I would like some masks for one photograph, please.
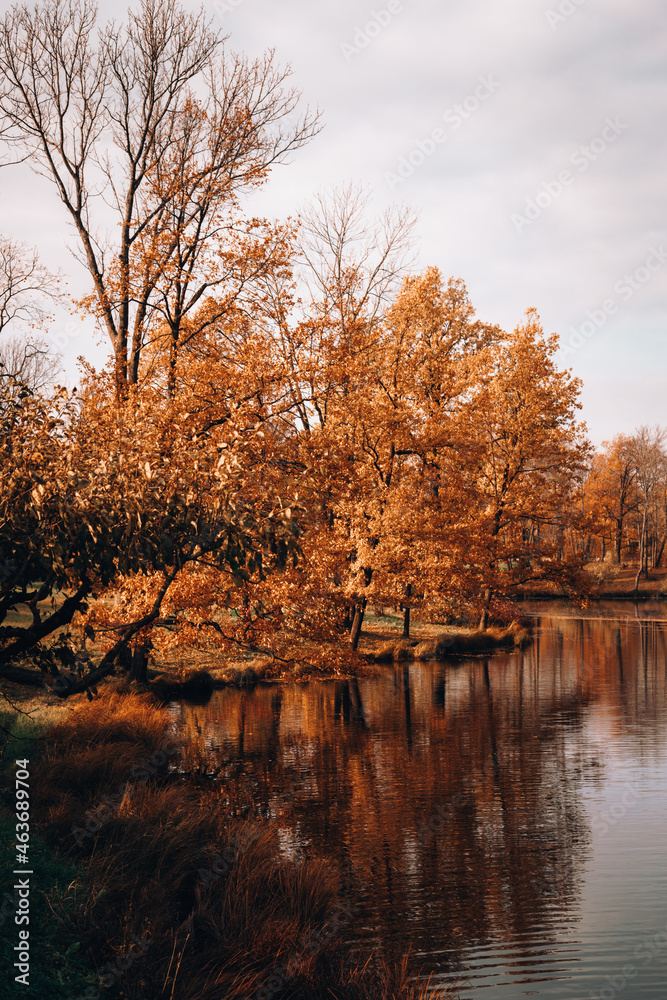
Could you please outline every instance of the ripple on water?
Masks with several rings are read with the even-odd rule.
[[[667,868],[665,850],[667,823],[667,624],[658,617],[665,609],[644,608],[646,621],[631,619],[627,607],[587,615],[541,613],[533,646],[521,653],[441,664],[402,665],[373,679],[219,692],[208,706],[179,707],[184,720],[205,735],[234,781],[243,781],[280,827],[285,853],[326,854],[339,873],[342,894],[354,903],[356,919],[348,928],[353,944],[392,958],[410,946],[412,967],[443,982],[466,979],[461,997],[506,1000],[525,995],[572,1000],[664,1000],[667,995]]]

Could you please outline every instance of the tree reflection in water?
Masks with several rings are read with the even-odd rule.
[[[409,664],[386,669],[379,678],[281,686],[262,686],[251,692],[229,690],[216,694],[208,706],[179,706],[173,711],[202,734],[225,780],[241,781],[254,808],[269,812],[284,844],[330,858],[340,871],[342,893],[355,902],[357,917],[351,932],[359,943],[392,956],[411,944],[416,965],[441,974],[467,967],[483,977],[486,947],[505,954],[508,973],[526,981],[556,977],[576,962],[576,933],[584,868],[592,836],[581,796],[582,783],[602,782],[606,766],[585,722],[601,710],[612,727],[640,726],[649,734],[665,711],[665,631],[663,623],[544,618],[532,646],[520,653],[437,664]]]

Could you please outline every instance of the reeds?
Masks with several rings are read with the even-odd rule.
[[[345,944],[344,900],[339,899],[338,876],[328,860],[313,858],[297,863],[281,856],[275,831],[269,823],[242,823],[231,820],[219,797],[202,790],[168,767],[177,747],[167,712],[140,695],[110,693],[77,711],[48,732],[48,748],[33,774],[33,816],[44,835],[84,873],[74,888],[75,908],[55,913],[66,931],[82,941],[82,950],[98,975],[99,996],[110,983],[120,984],[122,996],[135,1000],[274,1000],[331,997],[341,1000],[413,1000],[427,995],[427,987],[410,979],[406,961],[376,964],[351,960]]]

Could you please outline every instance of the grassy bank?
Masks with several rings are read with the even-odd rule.
[[[261,682],[306,682],[312,680],[373,676],[381,672],[381,665],[397,661],[445,660],[449,657],[492,653],[525,646],[530,640],[530,631],[525,619],[520,619],[503,628],[491,627],[483,631],[457,626],[450,627],[421,621],[413,616],[410,639],[403,639],[403,616],[370,609],[365,618],[358,649],[352,651],[345,633],[335,641],[318,641],[291,633],[282,634],[278,652],[273,655],[238,650],[233,653],[176,646],[164,656],[150,656],[147,676],[151,693],[164,703],[185,698],[193,702],[206,703],[214,690],[227,687],[250,688]],[[5,678],[0,680],[0,693],[41,724],[63,712],[71,712],[83,696],[68,699],[64,702],[45,688],[37,693],[34,687],[24,687]],[[100,690],[145,691],[146,685],[129,684],[120,666],[116,675],[105,679]],[[95,661],[95,646],[88,649]],[[104,651],[97,650],[99,660]]]
[[[383,663],[395,661],[408,661],[443,660],[453,656],[488,654],[498,651],[524,647],[530,640],[529,628],[513,622],[508,628],[490,628],[486,630],[460,629],[450,629],[446,631],[439,631],[434,635],[411,639],[391,638],[381,642],[367,642],[367,650],[364,654],[368,661],[374,663]]]
[[[354,917],[354,905],[341,895],[336,872],[325,857],[293,862],[281,856],[275,828],[270,821],[239,822],[230,818],[233,804],[222,805],[219,794],[187,772],[195,751],[171,728],[168,713],[144,696],[107,691],[92,703],[79,704],[44,734],[47,740],[35,745],[36,761],[31,764],[31,848],[43,852],[52,867],[35,868],[34,885],[47,903],[42,941],[59,941],[57,962],[45,944],[45,968],[38,995],[93,1000],[100,996],[144,1000],[222,1000],[337,998],[341,1000],[416,1000],[428,991],[410,982],[405,963],[351,962],[344,943],[345,929]],[[12,835],[10,771],[3,773],[5,843]],[[13,761],[18,744],[11,741],[3,756]]]

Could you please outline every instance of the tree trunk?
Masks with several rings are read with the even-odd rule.
[[[350,634],[350,645],[353,650],[357,649],[362,627],[363,620],[365,612],[366,601],[364,598],[363,601],[356,605],[353,622]]]
[[[0,664],[9,663],[22,654],[34,648],[44,638],[50,635],[62,626],[69,625],[77,612],[81,610],[83,605],[91,590],[91,585],[85,579],[75,594],[67,598],[57,610],[46,619],[28,628],[22,628],[16,633],[9,633],[9,637],[16,639],[0,651]]]
[[[118,339],[119,343],[114,345],[114,354],[115,356],[114,371],[116,402],[120,405],[126,402],[128,395],[128,382],[127,347],[126,340]]]
[[[403,638],[406,639],[410,637],[410,605],[405,603],[404,607]],[[412,595],[412,586],[409,582],[406,587],[406,598],[410,598]]]
[[[647,517],[646,506],[644,510],[640,539],[639,560],[638,570],[635,579],[634,590],[637,594],[641,576],[644,571],[646,535],[646,525]]]
[[[176,369],[178,357],[179,339],[179,325],[173,324],[172,323],[170,333],[169,359],[168,366],[167,396],[170,400],[174,397],[176,388]]]
[[[356,605],[354,615],[350,636],[350,645],[353,650],[357,649],[361,631],[367,600],[366,596],[363,596]],[[364,575],[364,582],[367,589],[370,585],[373,574],[373,568],[365,567],[363,571]]]
[[[147,671],[149,646],[145,643],[139,643],[131,650],[130,660],[129,679],[132,681],[137,681],[144,684],[148,683]]]
[[[492,590],[488,588],[484,591],[483,608],[478,627],[482,631],[487,629],[489,617],[489,611],[492,594]]]

